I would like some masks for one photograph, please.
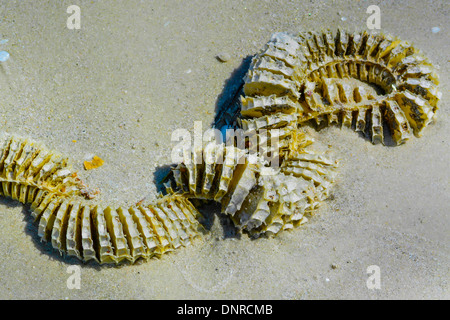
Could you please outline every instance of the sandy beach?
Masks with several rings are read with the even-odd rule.
[[[24,1],[0,1],[0,50],[10,53],[9,60],[0,63],[0,130],[32,138],[69,156],[85,182],[101,190],[97,201],[123,206],[156,199],[160,179],[171,163],[171,133],[177,129],[193,130],[194,121],[201,121],[204,131],[212,125],[218,108],[229,100],[249,61],[277,31],[293,32],[342,28],[351,31],[367,31],[368,5],[378,5],[381,10],[381,31],[412,42],[439,68],[441,99],[436,122],[425,129],[423,137],[411,139],[399,147],[376,145],[349,129],[332,126],[310,134],[340,159],[340,172],[331,196],[305,225],[271,239],[252,240],[247,236],[238,234],[229,221],[219,214],[220,207],[211,205],[200,208],[211,224],[210,233],[192,245],[148,262],[115,267],[81,263],[77,259],[62,257],[46,243],[41,243],[27,208],[12,200],[0,197],[0,299],[450,299],[450,293],[450,188],[449,157],[450,153],[449,56],[449,29],[450,3],[446,1],[234,1],[209,0],[183,1]],[[67,28],[67,8],[76,4],[81,10],[81,26],[79,30]],[[379,266],[381,289],[369,289],[367,283],[369,266]],[[67,285],[69,266],[80,266],[80,289],[70,289]],[[86,171],[82,162],[96,155],[106,163],[98,169]],[[227,62],[220,62],[217,55],[229,55]]]

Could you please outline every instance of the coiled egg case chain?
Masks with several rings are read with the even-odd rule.
[[[342,124],[349,127],[353,125],[357,131],[366,132],[372,139],[373,143],[384,142],[382,126],[384,121],[389,126],[394,142],[400,145],[410,137],[411,130],[418,138],[426,126],[434,119],[441,93],[437,89],[439,81],[432,64],[416,49],[407,42],[390,36],[366,33],[350,33],[339,31],[335,34],[328,32],[321,33],[307,32],[294,35],[283,33],[275,33],[262,51],[254,57],[245,79],[244,92],[245,96],[241,99],[241,122],[244,129],[265,124],[273,127],[300,124],[310,121]]]
[[[223,212],[231,217],[236,226],[253,236],[272,235],[302,224],[307,220],[305,215],[312,213],[328,197],[330,188],[335,181],[337,162],[312,149],[312,140],[299,127],[310,121],[328,124],[337,123],[368,134],[374,143],[384,142],[383,123],[388,124],[395,144],[405,143],[412,131],[417,137],[434,118],[441,95],[437,88],[439,82],[433,66],[421,53],[407,42],[389,36],[366,33],[350,33],[339,31],[335,34],[307,32],[296,35],[276,32],[259,54],[254,57],[245,79],[238,123],[240,129],[230,146],[209,141],[204,148],[187,150],[184,154],[184,161],[173,168],[166,184],[168,194],[150,205],[138,205],[128,208],[113,208],[90,202],[83,198],[91,198],[96,194],[78,178],[65,157],[29,140],[0,132],[0,195],[31,205],[32,216],[39,222],[38,234],[60,252],[86,261],[93,260],[104,263],[134,262],[140,258],[148,259],[188,244],[203,232],[198,220],[200,214],[188,199],[195,198],[213,200],[221,203]]]
[[[38,235],[44,241],[50,241],[54,248],[70,256],[75,256],[84,261],[95,260],[101,263],[116,263],[126,260],[133,262],[140,258],[147,259],[190,243],[192,239],[200,235],[201,227],[197,220],[199,213],[187,199],[179,196],[169,196],[161,198],[154,204],[147,206],[138,206],[125,209],[121,208],[115,209],[108,207],[104,208],[84,200],[83,196],[90,198],[90,190],[81,181],[71,167],[67,158],[35,142],[5,133],[0,133],[0,196],[9,197],[24,204],[30,204],[31,215],[38,221]]]
[[[246,231],[253,236],[277,234],[281,230],[288,229],[303,223],[307,220],[304,215],[313,211],[327,196],[335,177],[337,163],[307,148],[312,142],[302,131],[292,130],[296,137],[296,148],[285,154],[280,160],[280,166],[273,167],[271,162],[260,155],[248,149],[243,149],[213,142],[208,143],[203,149],[194,149],[189,153],[185,153],[185,160],[172,169],[172,178],[166,185],[169,194],[179,194],[189,198],[212,200],[222,203],[222,212],[230,216],[237,227]]]

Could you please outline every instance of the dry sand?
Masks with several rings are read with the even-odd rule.
[[[381,7],[382,31],[414,42],[440,69],[442,98],[437,123],[427,128],[421,140],[414,138],[400,147],[375,146],[350,130],[331,127],[315,134],[316,139],[331,145],[335,155],[342,159],[339,180],[334,190],[333,196],[305,226],[272,239],[249,240],[247,236],[237,237],[226,220],[216,216],[217,208],[206,208],[204,212],[214,218],[211,235],[203,241],[162,258],[138,265],[118,267],[99,267],[93,264],[83,265],[75,259],[62,258],[47,245],[40,243],[26,208],[10,200],[0,199],[0,298],[6,299],[280,299],[355,298],[359,299],[414,298],[449,299],[449,148],[449,1],[174,1],[0,1],[0,37],[0,49],[10,52],[11,58],[0,66],[0,129],[30,137],[70,156],[88,183],[101,189],[101,201],[128,206],[144,198],[149,201],[156,197],[154,170],[170,163],[171,132],[179,128],[193,129],[194,121],[202,121],[205,130],[213,122],[216,105],[227,99],[226,88],[232,88],[245,58],[256,53],[274,32],[344,28],[352,31],[366,29],[367,7],[374,3]],[[81,30],[68,30],[66,8],[73,3],[81,7]],[[378,265],[381,271],[381,290],[369,290],[366,285],[367,266]],[[81,289],[67,289],[67,266],[81,266]],[[103,167],[87,172],[82,169],[82,161],[96,154],[106,161]],[[230,54],[230,60],[223,64],[215,58],[220,53]],[[440,32],[432,34],[431,27],[440,27]]]

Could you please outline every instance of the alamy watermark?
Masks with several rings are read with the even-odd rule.
[[[366,26],[367,24],[367,28],[371,30],[376,29],[378,30],[381,29],[381,12],[380,8],[376,5],[370,5],[367,9],[366,13],[371,14],[367,19]]]
[[[81,10],[79,6],[75,5],[71,5],[67,8],[66,13],[71,14],[67,19],[67,28],[71,30],[75,29],[77,30],[81,28]]]
[[[66,272],[69,274],[71,274],[68,278],[66,282],[67,288],[72,290],[73,289],[81,289],[81,268],[78,266],[68,266]]]
[[[231,164],[256,163],[262,160],[269,164],[273,168],[278,168],[281,149],[280,140],[281,130],[277,129],[273,129],[269,130],[263,129],[256,131],[229,128],[225,130],[210,128],[203,132],[201,121],[195,121],[193,135],[186,129],[177,129],[172,132],[171,139],[172,143],[176,143],[171,152],[171,159],[173,163],[196,164],[200,164],[204,163],[209,164],[220,164],[227,163]],[[226,157],[223,153],[211,151],[215,150],[220,150],[220,147],[228,147]]]
[[[368,266],[366,271],[369,276],[366,282],[367,288],[370,290],[376,290],[374,289],[380,290],[381,288],[381,274],[380,267],[376,265],[372,265]]]

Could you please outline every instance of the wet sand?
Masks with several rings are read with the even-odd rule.
[[[170,162],[171,134],[175,129],[193,129],[194,121],[202,121],[204,130],[213,124],[217,107],[227,102],[249,57],[258,52],[274,32],[329,29],[366,30],[367,7],[374,3],[381,7],[381,31],[411,41],[438,66],[443,96],[435,123],[426,129],[422,138],[413,138],[400,147],[375,146],[351,130],[330,127],[313,134],[316,140],[331,146],[335,156],[341,159],[341,170],[332,196],[306,225],[272,239],[251,240],[245,235],[239,236],[213,205],[202,209],[212,222],[211,234],[191,246],[143,264],[119,267],[97,266],[62,257],[48,245],[40,243],[36,230],[25,207],[9,199],[0,199],[0,299],[319,299],[354,298],[359,299],[416,298],[449,299],[449,148],[449,4],[444,1],[254,1],[214,1],[181,2],[107,1],[79,1],[38,4],[34,1],[2,1],[0,15],[1,36],[0,49],[10,52],[9,60],[0,64],[0,129],[30,137],[70,156],[86,182],[101,189],[100,201],[124,206],[156,198],[156,183]],[[81,30],[68,30],[66,8],[73,3],[81,7]],[[67,289],[67,268],[72,265],[81,266],[81,289]],[[369,290],[367,268],[372,265],[380,266],[381,290]],[[100,156],[106,162],[100,169],[85,171],[81,164],[94,155]],[[222,64],[215,57],[222,53],[230,54],[230,60]],[[440,27],[440,32],[432,33],[432,27]]]

